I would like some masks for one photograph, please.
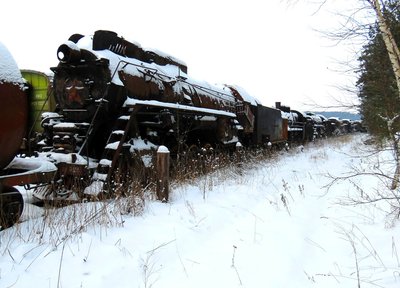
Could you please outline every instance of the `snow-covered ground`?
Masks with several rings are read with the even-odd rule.
[[[368,172],[371,167],[386,169],[385,162],[375,154],[367,156],[362,140],[365,135],[354,135],[349,142],[336,143],[330,140],[305,146],[304,150],[285,152],[275,160],[269,160],[241,173],[235,167],[209,175],[183,186],[173,186],[169,203],[148,201],[141,216],[123,215],[110,211],[112,206],[99,203],[73,206],[48,212],[43,218],[41,209],[28,204],[24,216],[24,222],[0,233],[0,287],[163,287],[325,287],[400,287],[400,229],[398,223],[390,221],[385,217],[390,208],[389,204],[381,201],[366,205],[343,205],[349,199],[372,194],[377,188],[384,192],[384,185],[373,176],[364,176],[336,183],[328,191],[324,188],[331,180],[327,175],[345,176],[355,168]]]

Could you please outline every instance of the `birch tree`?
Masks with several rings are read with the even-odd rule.
[[[384,15],[385,6],[384,2],[380,3],[382,1],[376,0],[366,0],[375,12],[377,17],[378,26],[385,44],[394,74],[395,75],[399,98],[400,98],[400,52],[397,44],[394,38],[390,28]]]

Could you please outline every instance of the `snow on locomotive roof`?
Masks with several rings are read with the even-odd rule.
[[[20,71],[14,59],[6,47],[0,42],[0,83],[4,82],[6,83],[23,84],[24,82]]]
[[[121,70],[130,75],[141,76],[147,72],[155,72],[173,81],[179,82],[183,85],[189,85],[194,89],[198,89],[219,98],[223,98],[232,101],[232,95],[225,85],[211,84],[205,81],[200,81],[190,77],[176,65],[171,64],[163,65],[159,65],[155,63],[149,63],[133,58],[123,56],[115,53],[107,49],[101,50],[93,50],[93,36],[83,36],[76,44],[67,42],[65,44],[69,46],[73,49],[83,49],[88,50],[99,58],[104,58],[109,60],[109,66],[112,77],[112,83],[120,86],[124,86],[117,72]],[[242,88],[235,85],[230,85],[239,91],[245,102],[248,102],[255,106],[262,103],[255,98],[251,96]],[[155,53],[161,56],[172,60],[180,65],[187,66],[184,62],[176,58],[155,49],[151,49],[147,48],[142,50]],[[158,81],[157,79],[153,78],[149,81]],[[136,46],[141,47],[139,43],[135,43]]]
[[[205,81],[196,80],[192,78],[188,77],[187,78],[187,79],[183,81],[195,88],[207,93],[213,95],[214,97],[221,98],[232,101],[234,97],[230,94],[229,90],[226,89],[226,86],[224,86],[216,84],[213,85]]]
[[[106,49],[102,50],[93,50],[93,36],[84,36],[76,43],[76,47],[87,50],[94,54],[99,58],[104,58],[109,60],[110,70],[112,77],[113,75],[112,82],[117,85],[122,86],[124,85],[116,72],[123,69],[125,73],[132,75],[142,75],[140,68],[141,69],[153,69],[169,77],[174,78],[186,74],[181,71],[178,66],[168,64],[164,66],[158,65],[154,63],[144,63],[144,62],[134,58],[125,57],[117,54],[111,51]],[[64,44],[70,45],[69,40]],[[125,66],[127,63],[132,65]],[[134,45],[140,46],[138,43]]]
[[[187,66],[187,64],[183,61],[180,59],[165,53],[157,49],[151,48],[143,48],[143,50],[148,52],[152,52],[161,56],[162,57],[167,58],[174,61],[175,62],[180,64],[184,66]],[[128,40],[131,42],[133,41]],[[137,43],[136,45],[138,45]]]
[[[245,89],[237,85],[229,85],[231,86],[238,91],[238,92],[242,97],[245,102],[248,102],[255,106],[260,105],[261,103],[258,99],[254,97],[249,94],[248,93]]]

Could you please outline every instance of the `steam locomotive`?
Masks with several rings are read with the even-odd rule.
[[[62,122],[73,123],[76,128],[75,135],[89,130],[88,137],[72,137],[66,146],[58,142],[58,127],[52,124],[46,126],[53,138],[48,138],[48,143],[52,143],[71,153],[80,151],[96,158],[100,157],[105,146],[106,139],[113,130],[118,118],[125,116],[132,119],[133,125],[125,136],[145,139],[157,145],[162,144],[174,150],[179,150],[180,145],[230,145],[240,141],[250,144],[285,141],[286,137],[283,128],[282,119],[278,110],[265,107],[238,87],[232,86],[214,86],[204,82],[199,82],[188,77],[186,64],[177,59],[159,52],[143,49],[137,44],[130,43],[113,32],[107,31],[96,31],[93,36],[72,35],[66,43],[60,46],[57,53],[60,63],[54,69],[54,80],[53,85],[56,100]],[[262,116],[273,115],[269,120]],[[90,127],[84,127],[88,123]]]
[[[45,113],[42,122],[45,138],[42,150],[72,155],[70,160],[59,164],[64,179],[82,177],[89,164],[84,160],[79,162],[80,157],[96,159],[94,173],[88,186],[97,187],[97,191],[84,190],[90,194],[98,193],[98,186],[104,191],[104,183],[109,183],[115,168],[126,163],[130,153],[143,142],[150,146],[166,145],[174,155],[193,147],[234,147],[239,141],[245,145],[263,145],[269,143],[284,143],[288,138],[287,120],[282,118],[280,110],[263,106],[240,87],[229,85],[218,86],[194,80],[188,76],[186,63],[160,52],[143,48],[139,45],[127,41],[112,31],[95,31],[94,36],[73,35],[58,48],[57,54],[59,61],[58,66],[51,69],[54,73],[53,86],[54,97],[57,104],[56,113]]]
[[[56,103],[54,111],[45,111],[41,116],[40,138],[26,134],[27,110],[26,83],[18,73],[18,80],[8,81],[4,77],[0,78],[1,114],[0,136],[1,168],[5,167],[16,154],[24,136],[29,145],[33,140],[35,149],[40,152],[35,159],[45,159],[55,165],[34,174],[34,178],[7,182],[7,177],[0,176],[1,217],[5,218],[3,226],[12,224],[21,212],[23,203],[19,193],[9,186],[34,183],[50,183],[43,189],[37,189],[36,196],[45,199],[64,199],[76,197],[74,190],[80,185],[84,195],[112,194],[115,186],[115,170],[123,174],[131,164],[133,154],[141,155],[160,145],[166,145],[174,156],[190,149],[211,148],[232,149],[238,143],[247,146],[260,146],[310,140],[325,133],[324,126],[313,118],[276,103],[276,108],[266,107],[240,87],[233,85],[213,85],[195,80],[188,76],[187,66],[183,61],[158,51],[142,48],[139,44],[130,42],[110,31],[100,30],[89,36],[74,34],[57,49],[58,65],[50,69],[54,72],[50,91]],[[12,189],[14,199],[6,197]],[[8,121],[8,113],[13,113]]]

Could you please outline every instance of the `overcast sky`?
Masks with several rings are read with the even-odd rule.
[[[32,69],[46,72],[58,63],[56,53],[58,46],[64,42],[74,33],[87,35],[101,29],[114,31],[128,40],[136,41],[144,47],[160,50],[184,61],[188,67],[188,74],[195,79],[215,83],[238,84],[267,106],[272,106],[277,101],[301,110],[309,109],[304,104],[314,101],[325,106],[332,97],[340,98],[344,93],[333,86],[348,84],[348,79],[336,72],[335,58],[346,59],[353,56],[343,47],[329,47],[332,43],[313,30],[335,26],[339,21],[330,11],[336,6],[326,7],[314,16],[317,6],[299,4],[289,7],[281,0],[249,0],[245,1],[233,0],[206,0],[198,1],[176,0],[119,0],[109,1],[103,0],[89,1],[77,0],[61,1],[39,0],[10,0],[2,2],[2,15],[0,19],[0,40],[10,51],[21,69]],[[334,5],[345,5],[354,0],[331,0]]]

